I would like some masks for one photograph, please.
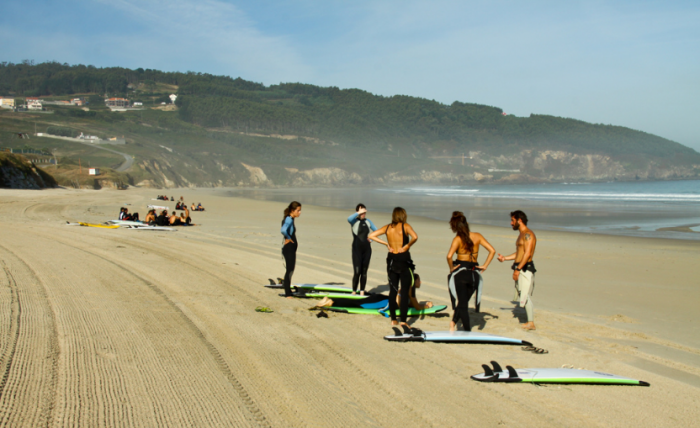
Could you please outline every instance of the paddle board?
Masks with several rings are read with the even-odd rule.
[[[388,308],[386,311],[377,309],[355,308],[331,307],[326,308],[331,311],[355,314],[385,315],[385,317],[389,317]],[[444,310],[448,307],[444,306],[434,306],[431,308],[424,309],[422,310],[418,310],[414,308],[408,308],[408,316],[416,316],[433,314]],[[397,317],[399,313],[399,310],[397,310]]]
[[[617,385],[627,385],[650,386],[647,382],[602,372],[595,371],[561,368],[536,368],[516,369],[508,365],[504,371],[497,362],[492,361],[493,369],[485,364],[482,366],[486,372],[470,376],[474,380],[485,382],[526,383],[547,383],[570,384],[594,384]]]
[[[69,223],[68,221],[67,225],[72,226],[80,226],[93,227],[100,228],[115,229],[121,227],[117,225],[112,225],[94,224],[82,222],[74,223]]]
[[[533,346],[530,342],[517,339],[499,336],[481,332],[461,331],[436,331],[432,332],[422,332],[417,335],[403,334],[405,335],[394,335],[384,336],[384,339],[391,341],[408,342],[408,341],[429,342],[466,343],[477,343],[500,344],[518,345]]]

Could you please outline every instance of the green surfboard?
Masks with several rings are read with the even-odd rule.
[[[340,312],[354,314],[383,315],[386,317],[389,317],[389,311],[387,310],[385,311],[376,309],[354,308],[333,307],[329,307],[328,309],[336,312]],[[444,310],[448,307],[443,305],[441,306],[434,306],[431,308],[420,310],[413,308],[408,308],[408,316],[414,316],[427,315],[437,313]],[[399,310],[396,310],[397,316],[399,315]]]

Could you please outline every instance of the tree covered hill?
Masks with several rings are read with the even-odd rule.
[[[388,97],[375,95],[362,90],[289,83],[267,86],[237,78],[190,72],[181,73],[144,69],[109,68],[53,63],[34,64],[26,61],[20,64],[0,63],[0,95],[20,97],[89,94],[126,97],[134,100],[156,95],[158,88],[167,85],[177,92],[177,112],[159,115],[157,126],[182,133],[197,134],[207,140],[223,143],[239,156],[260,166],[273,162],[321,167],[339,167],[348,173],[366,175],[380,179],[381,171],[398,172],[382,164],[385,156],[409,157],[418,168],[451,172],[456,180],[481,179],[495,181],[505,178],[488,170],[508,169],[521,172],[527,179],[556,181],[570,179],[572,173],[586,179],[680,178],[697,176],[700,165],[700,154],[689,148],[658,136],[618,126],[586,123],[578,120],[542,115],[519,117],[504,114],[500,108],[456,101],[449,105],[425,99],[400,95]],[[348,152],[372,154],[367,165],[353,164]],[[452,161],[462,154],[470,159],[462,170]],[[113,113],[100,113],[105,121],[114,121]],[[299,141],[293,144],[272,141],[293,138]],[[454,164],[449,167],[435,166],[446,162]],[[193,153],[199,149],[195,145],[187,150]],[[99,103],[99,97],[90,99]],[[71,112],[78,116],[88,114]]]

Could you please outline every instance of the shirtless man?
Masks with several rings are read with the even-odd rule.
[[[527,227],[528,219],[524,212],[518,210],[510,213],[511,219],[511,225],[513,229],[519,231],[519,235],[516,241],[516,252],[510,255],[504,256],[498,253],[498,261],[503,262],[507,260],[514,260],[512,267],[514,271],[513,278],[520,306],[525,308],[527,316],[527,323],[523,324],[522,328],[526,330],[535,330],[532,297],[535,283],[534,279],[534,275],[536,271],[533,261],[537,240],[533,231]]]

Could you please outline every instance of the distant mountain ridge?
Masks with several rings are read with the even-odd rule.
[[[700,171],[700,153],[662,137],[618,126],[593,124],[573,119],[534,114],[527,117],[507,116],[500,108],[456,101],[449,105],[426,99],[399,95],[385,98],[362,90],[291,83],[267,86],[237,78],[198,73],[174,73],[143,69],[107,68],[53,63],[27,64],[0,64],[0,95],[57,97],[85,93],[125,97],[151,104],[147,114],[97,112],[95,117],[66,110],[60,120],[86,125],[80,131],[127,134],[127,147],[139,143],[141,180],[155,186],[202,185],[339,185],[398,183],[522,182],[588,180],[674,179],[697,178]],[[168,96],[163,87],[177,92],[176,111],[153,111]],[[166,152],[157,147],[172,146],[174,151]],[[198,167],[175,167],[188,162]],[[92,96],[93,110],[100,98]]]

